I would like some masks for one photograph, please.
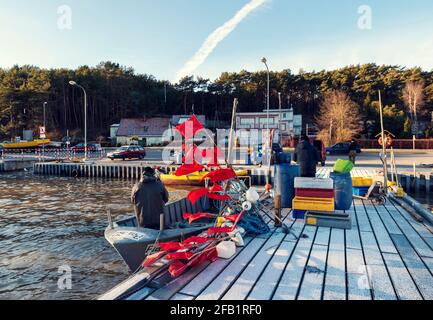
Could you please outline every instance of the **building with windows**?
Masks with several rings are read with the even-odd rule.
[[[303,120],[302,115],[295,115],[293,109],[271,109],[269,112],[269,129],[276,129],[274,137],[276,142],[281,141],[287,141],[294,137],[298,137],[302,134]],[[268,120],[267,109],[262,112],[252,113],[237,113],[236,118],[236,129],[239,130],[268,129]]]

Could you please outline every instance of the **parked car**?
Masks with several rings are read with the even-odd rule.
[[[90,152],[98,152],[102,151],[102,148],[100,144],[88,143],[87,146],[87,151]],[[77,152],[85,152],[85,144],[83,143],[81,143],[71,148],[72,151]]]
[[[343,143],[338,143],[330,147],[326,148],[326,154],[329,155],[348,155],[349,153],[349,147],[351,142],[341,142]],[[361,146],[357,145],[357,153],[361,153],[362,152],[360,147]]]
[[[140,160],[146,157],[146,152],[144,148],[139,146],[123,146],[113,152],[110,153],[106,156],[113,161],[113,160],[118,159],[126,160],[127,159],[140,159]]]

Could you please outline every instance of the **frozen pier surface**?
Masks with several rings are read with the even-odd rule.
[[[235,256],[230,260],[221,260],[195,268],[161,289],[144,288],[127,298],[139,300],[153,299],[164,300],[172,299],[183,300],[258,300],[369,300],[422,299],[433,300],[433,234],[430,226],[415,221],[406,210],[390,201],[385,206],[376,206],[369,201],[355,200],[351,210],[353,226],[351,230],[342,230],[304,225],[303,221],[292,221],[289,209],[285,211],[286,223],[292,227],[292,234],[283,234],[280,229],[272,229],[272,233],[260,237],[247,239],[245,248],[240,248]],[[100,298],[113,299],[123,289],[142,279],[143,274],[138,274]],[[355,175],[370,175],[367,171],[354,171]],[[324,176],[329,173],[324,168],[318,174]]]

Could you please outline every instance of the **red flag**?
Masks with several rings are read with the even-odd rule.
[[[170,275],[174,278],[176,278],[183,274],[186,270],[188,266],[183,263],[179,261],[175,261],[170,265],[169,270]]]
[[[172,251],[184,249],[191,246],[192,245],[175,242],[169,242],[167,243],[163,243],[159,244],[159,246],[162,250],[167,251]]]
[[[205,128],[203,126],[194,114],[189,120],[176,127],[176,128],[182,135],[184,137],[188,140],[193,138],[196,134],[196,133],[201,130]]]
[[[208,179],[212,182],[215,183],[224,181],[232,179],[236,177],[237,177],[236,173],[233,169],[229,168],[230,169],[221,169],[213,171],[206,175],[205,175],[203,179]]]
[[[184,243],[193,243],[202,244],[210,241],[214,241],[216,239],[202,237],[196,236],[192,236],[184,241]]]
[[[195,221],[202,219],[211,219],[216,217],[215,215],[206,213],[195,213],[197,214],[184,213],[183,217],[186,221],[187,219],[190,225],[192,223]]]
[[[237,215],[231,215],[223,218],[234,223],[235,222],[239,220],[240,214],[235,214]]]
[[[151,255],[147,257],[143,263],[142,267],[148,267],[152,265],[163,257],[166,253],[165,251],[162,251]]]
[[[203,196],[207,195],[209,191],[208,190],[207,188],[204,188],[196,190],[190,192],[187,197],[188,199],[193,205],[200,200]]]
[[[224,192],[224,190],[219,184],[215,183],[212,187],[210,191],[212,193]]]
[[[176,171],[175,175],[178,176],[184,176],[200,171],[204,169],[204,166],[196,162],[192,163],[194,164],[185,164],[178,168]]]
[[[195,255],[191,252],[178,252],[174,253],[168,254],[166,258],[169,260],[189,260]]]
[[[215,227],[217,228],[212,228],[208,229],[208,235],[218,234],[229,233],[233,232],[234,231],[234,227],[227,227],[221,228]]]

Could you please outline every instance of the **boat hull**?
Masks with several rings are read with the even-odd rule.
[[[205,186],[206,181],[204,178],[209,172],[200,172],[198,173],[192,174],[185,176],[177,176],[173,174],[164,174],[160,175],[160,179],[165,185],[178,186],[182,185],[191,186]],[[237,176],[240,177],[248,176],[248,170],[242,170],[240,171],[236,171]]]
[[[122,258],[131,271],[134,272],[141,266],[149,251],[155,244],[158,238],[161,243],[165,242],[178,241],[182,239],[199,234],[211,226],[206,224],[200,226],[182,229],[170,229],[162,231],[161,233],[157,230],[132,227],[121,227],[107,228],[105,232],[105,238],[114,248]]]

